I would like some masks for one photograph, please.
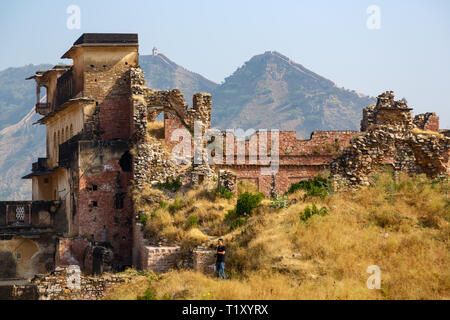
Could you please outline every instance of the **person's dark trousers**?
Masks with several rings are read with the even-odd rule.
[[[226,278],[224,268],[225,270],[225,262],[216,262],[216,274],[217,278],[222,277],[223,280],[227,279]]]

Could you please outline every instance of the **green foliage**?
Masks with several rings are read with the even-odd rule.
[[[197,216],[193,215],[192,215],[190,216],[189,216],[186,222],[186,229],[191,229],[189,228],[197,227],[198,225],[198,220]]]
[[[143,296],[137,296],[137,300],[157,300],[156,294],[150,289],[152,288],[147,288]]]
[[[228,210],[227,214],[225,216],[225,220],[230,226],[230,231],[232,231],[240,227],[245,224],[246,220],[246,217],[238,217],[236,213],[236,209],[231,209],[233,210]]]
[[[149,217],[147,217],[149,216],[145,214],[141,214],[139,218],[140,218],[140,223],[145,226],[147,222]]]
[[[180,189],[182,185],[180,179],[180,177],[175,178],[177,179],[170,178],[172,179],[166,178],[166,180],[164,183],[160,182],[158,182],[157,187],[160,189],[164,189],[169,191],[176,192]]]
[[[261,193],[256,193],[254,194],[247,192],[240,194],[237,201],[236,208],[236,216],[239,217],[245,216],[244,217],[251,215],[252,211],[259,205],[264,198],[264,195]]]
[[[240,227],[245,224],[246,220],[243,218],[239,217],[232,221],[230,227],[231,231],[232,231]]]
[[[168,205],[168,209],[170,213],[174,213],[175,212],[182,208],[185,204],[184,199],[180,197],[177,197],[173,202]]]
[[[159,202],[159,207],[162,209],[167,207],[168,205],[168,203],[162,200]]]
[[[287,208],[288,204],[288,197],[285,195],[282,197],[278,195],[274,198],[276,199],[272,199],[272,207],[275,208],[280,209]]]
[[[315,177],[317,178],[305,180],[297,183],[293,183],[290,187],[286,193],[291,194],[299,190],[304,190],[307,192],[304,198],[311,197],[318,197],[325,198],[331,190],[331,186],[327,178],[321,177]]]
[[[315,204],[313,204],[312,207],[309,206],[304,209],[303,212],[300,213],[300,219],[304,222],[308,221],[313,215],[317,215],[324,216],[329,214],[329,212],[327,208],[325,207],[323,207],[319,210]]]
[[[234,193],[226,189],[225,187],[221,186],[216,192],[216,194],[224,198],[229,200],[233,198],[234,197]]]

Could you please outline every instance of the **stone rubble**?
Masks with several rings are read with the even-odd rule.
[[[432,177],[442,174],[448,173],[450,139],[438,133],[420,131],[419,124],[425,125],[425,121],[422,116],[418,117],[413,121],[410,110],[405,101],[394,101],[394,95],[392,90],[379,95],[377,104],[364,109],[364,116],[361,127],[366,131],[352,139],[349,147],[331,163],[332,180],[336,189],[350,185],[369,185],[369,175],[381,165],[386,158],[393,158],[392,166],[397,171],[402,170],[411,173],[424,173]],[[429,118],[430,114],[423,117]]]

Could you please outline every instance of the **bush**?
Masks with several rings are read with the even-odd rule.
[[[280,197],[282,196],[277,195],[275,199],[272,200],[272,207],[275,208],[280,209],[287,208],[288,204],[288,197],[286,196]]]
[[[238,218],[236,219],[231,222],[231,226],[230,227],[231,231],[232,231],[240,227],[245,224],[246,220],[243,218]]]
[[[143,296],[137,296],[137,300],[157,300],[156,294],[150,289],[152,288],[147,288]]]
[[[226,189],[225,187],[221,186],[217,192],[216,190],[216,194],[228,200],[232,199],[234,197],[234,193]]]
[[[310,206],[306,207],[302,213],[300,215],[300,219],[304,222],[305,222],[310,219],[313,215],[319,215],[324,216],[329,214],[328,209],[325,207],[323,207],[319,210],[315,204],[314,205],[313,203],[312,208]]]
[[[192,215],[190,216],[189,216],[186,222],[186,229],[189,229],[193,227],[197,227],[198,225],[198,220],[197,216],[193,215]]]
[[[145,226],[148,220],[149,216],[145,214],[141,214],[139,218],[140,218],[140,223],[144,226]]]
[[[170,213],[173,213],[179,210],[184,207],[185,203],[184,199],[181,197],[177,197],[173,202],[168,205],[168,209]]]
[[[254,194],[247,192],[245,192],[240,195],[237,201],[236,208],[236,216],[238,217],[247,216],[251,215],[252,211],[259,205],[264,198],[264,196],[262,193],[258,193]]]
[[[159,189],[164,189],[169,191],[176,192],[180,189],[182,185],[180,179],[180,177],[175,178],[177,179],[172,179],[166,178],[166,180],[164,183],[160,182],[159,181],[157,185]]]
[[[317,177],[317,178],[305,180],[297,183],[293,183],[290,187],[287,192],[288,194],[292,194],[298,190],[304,190],[307,192],[304,198],[311,197],[318,197],[325,198],[331,189],[331,186],[328,179],[321,177]]]

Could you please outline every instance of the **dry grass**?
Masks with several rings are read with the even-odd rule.
[[[204,185],[196,189],[184,193],[180,193],[172,200],[162,201],[157,208],[148,208],[151,210],[144,210],[144,215],[147,215],[147,221],[145,229],[148,238],[159,239],[164,238],[172,242],[177,242],[186,248],[190,248],[196,245],[206,243],[208,239],[207,235],[214,236],[219,236],[228,231],[229,227],[224,226],[224,221],[227,211],[233,208],[234,204],[234,199],[228,200],[223,198],[216,194],[215,185]]]
[[[412,128],[412,133],[416,134],[417,136],[418,134],[425,135],[433,135],[439,138],[443,138],[444,136],[444,135],[436,131],[427,130],[423,130],[418,128],[414,128],[413,130]]]
[[[304,202],[301,194],[291,195],[289,199],[291,204],[288,208],[276,211],[263,209],[257,210],[244,226],[224,236],[228,254],[226,269],[230,280],[218,281],[209,276],[190,271],[172,271],[151,282],[150,288],[159,299],[374,299],[450,299],[450,256],[449,252],[450,236],[450,184],[448,180],[432,182],[424,176],[410,177],[401,174],[395,182],[389,174],[383,174],[376,177],[374,185],[355,192],[338,193],[321,200],[314,200],[318,207],[325,206],[329,208],[329,215],[323,216],[317,215],[304,222],[299,219],[299,215],[310,202]],[[369,275],[366,271],[369,265],[378,265],[381,269],[381,290],[370,290],[365,286]],[[204,198],[198,204],[202,207],[207,206],[208,200]]]
[[[155,121],[153,122],[149,121],[147,124],[147,131],[149,135],[159,140],[164,140],[165,136],[164,125],[164,123],[159,121]]]

